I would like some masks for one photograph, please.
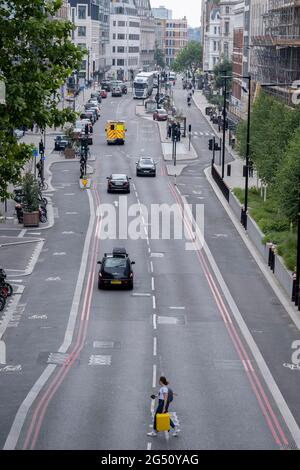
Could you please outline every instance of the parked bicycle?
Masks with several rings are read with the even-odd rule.
[[[10,297],[13,293],[13,289],[11,285],[6,280],[7,275],[6,274],[5,270],[2,268],[0,268],[0,289],[2,286],[5,287],[8,291],[8,292],[7,296]]]

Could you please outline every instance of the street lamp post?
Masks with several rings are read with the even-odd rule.
[[[245,169],[245,189],[244,206],[241,210],[241,223],[244,227],[246,231],[247,228],[247,221],[248,201],[248,197],[249,175],[249,167],[250,167],[249,163],[250,157],[249,159],[250,153],[250,128],[251,94],[251,75],[242,78],[248,78],[249,83],[248,90],[248,103],[247,126],[247,132],[246,153],[245,158],[246,162]]]
[[[158,72],[157,83],[157,91],[156,95],[157,109],[158,107],[159,98],[160,90],[160,76]]]
[[[299,306],[298,307],[299,312],[300,310],[300,178],[299,176],[298,183],[298,215],[297,213],[298,219],[297,240],[297,250],[296,269],[295,290],[295,305]]]
[[[223,115],[223,133],[222,152],[222,179],[224,179],[225,161],[225,145],[226,125],[226,105],[227,85],[227,79],[232,77],[224,76],[224,82],[225,80],[224,87],[223,91],[224,93]]]

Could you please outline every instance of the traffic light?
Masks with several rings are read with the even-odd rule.
[[[42,140],[39,142],[39,151],[40,155],[42,153],[44,153],[44,146]]]
[[[208,145],[209,150],[211,150],[212,152],[213,148],[213,139],[209,139],[209,147]]]

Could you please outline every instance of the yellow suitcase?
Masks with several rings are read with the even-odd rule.
[[[157,431],[169,431],[170,429],[170,417],[169,413],[165,413],[163,414],[157,414],[156,419],[156,425]]]

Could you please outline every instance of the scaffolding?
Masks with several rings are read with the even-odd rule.
[[[253,52],[253,65],[255,72],[256,81],[263,83],[291,83],[300,78],[300,0],[269,0],[267,12],[263,16],[265,31],[265,35],[252,38]],[[289,88],[275,87],[270,87],[268,91],[290,105],[291,103],[291,94]]]

